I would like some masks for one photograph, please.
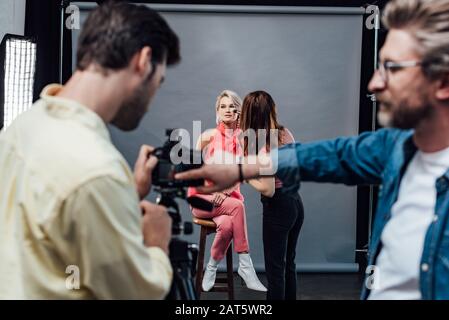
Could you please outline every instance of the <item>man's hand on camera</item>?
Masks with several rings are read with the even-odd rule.
[[[156,165],[158,161],[156,157],[150,154],[154,151],[154,148],[150,146],[146,145],[142,145],[140,150],[139,155],[134,168],[134,173],[136,184],[137,189],[140,199],[143,199],[150,192],[151,188],[151,178],[152,172]]]
[[[157,205],[144,200],[139,203],[143,213],[143,232],[144,242],[145,246],[150,247],[159,247],[163,250],[168,254],[169,249],[169,244],[171,237],[172,224],[172,220],[168,214],[167,209],[163,206]]]

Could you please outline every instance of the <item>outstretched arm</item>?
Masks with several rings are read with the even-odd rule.
[[[295,144],[287,145],[277,150],[273,150],[268,160],[264,155],[246,157],[242,166],[243,175],[245,179],[249,179],[265,175],[275,174],[283,181],[284,187],[291,191],[295,191],[299,188],[300,180],[308,181],[342,183],[350,185],[363,184],[377,184],[381,183],[385,164],[390,156],[396,143],[403,135],[404,131],[389,129],[384,129],[374,132],[365,133],[356,137],[342,138],[306,144]],[[176,179],[190,179],[205,178],[214,183],[214,185],[200,188],[203,192],[212,192],[226,188],[239,181],[239,169],[237,165],[206,165],[201,168],[176,175]]]

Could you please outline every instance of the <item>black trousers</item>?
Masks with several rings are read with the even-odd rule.
[[[267,300],[295,300],[297,284],[295,259],[296,253],[296,246],[299,235],[304,219],[304,209],[300,194],[290,195],[283,193],[281,189],[277,189],[272,199],[261,195],[261,199],[263,206],[263,238],[265,267],[268,284]]]

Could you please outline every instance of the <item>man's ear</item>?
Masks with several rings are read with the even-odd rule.
[[[447,75],[446,73],[440,81],[436,92],[436,98],[439,100],[445,101],[449,101],[449,73]]]
[[[137,56],[135,70],[142,78],[147,78],[148,76],[152,71],[153,66],[151,62],[152,55],[152,51],[150,47],[146,46],[136,53]]]

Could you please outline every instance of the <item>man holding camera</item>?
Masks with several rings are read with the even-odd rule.
[[[369,252],[369,263],[372,273],[365,284],[362,294],[362,299],[449,299],[449,0],[391,0],[385,9],[384,23],[390,30],[380,54],[379,68],[373,76],[368,88],[375,94],[380,105],[379,122],[385,126],[394,127],[358,136],[306,144],[293,144],[280,149],[271,156],[272,164],[285,186],[296,193],[300,180],[309,181],[343,183],[348,185],[367,184],[381,185]],[[267,160],[247,158],[246,163],[256,163],[237,166],[213,165],[178,175],[178,179],[206,178],[216,185],[203,188],[202,192],[214,192],[232,185],[237,181],[259,176],[260,164]]]
[[[176,64],[180,59],[178,38],[161,16],[147,7],[111,2],[96,8],[86,21],[79,40],[77,55],[77,69],[65,86],[51,85],[45,88],[39,101],[0,135],[0,299],[163,299],[171,287],[172,269],[167,255],[171,232],[171,220],[165,208],[142,200],[150,191],[151,173],[157,162],[149,146],[142,146],[133,173],[123,157],[111,143],[106,124],[110,123],[125,131],[135,129],[164,78],[166,66]]]

